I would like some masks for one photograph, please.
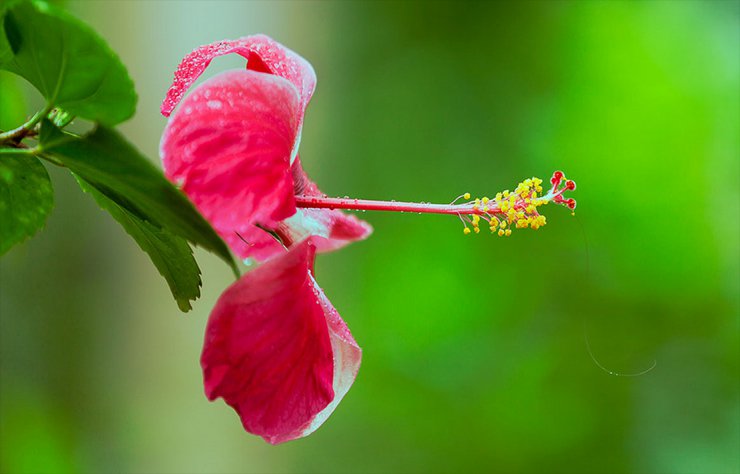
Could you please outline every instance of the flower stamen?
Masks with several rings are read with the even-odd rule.
[[[530,228],[536,230],[547,224],[546,217],[538,212],[538,208],[551,202],[563,205],[574,211],[576,207],[576,199],[564,197],[564,192],[576,190],[576,183],[572,180],[567,179],[561,171],[556,171],[550,179],[551,187],[546,193],[542,186],[543,180],[536,177],[528,178],[519,183],[513,192],[508,190],[497,193],[493,199],[486,196],[470,201],[471,193],[464,193],[448,204],[412,203],[389,201],[382,201],[295,195],[297,208],[314,208],[356,210],[370,210],[446,214],[453,214],[459,217],[464,226],[463,233],[467,235],[480,232],[481,219],[486,222],[491,233],[501,236],[510,236],[513,229]],[[460,198],[468,201],[456,204]]]

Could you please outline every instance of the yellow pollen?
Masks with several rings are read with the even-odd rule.
[[[543,179],[532,177],[523,180],[516,187],[512,193],[509,189],[496,193],[493,199],[486,196],[470,201],[471,193],[464,193],[463,197],[469,202],[465,205],[467,216],[461,215],[465,227],[463,230],[464,234],[479,233],[481,220],[485,223],[491,232],[501,236],[510,236],[514,229],[531,228],[536,230],[546,224],[546,218],[538,213],[539,206],[547,205],[551,202],[568,205],[570,203],[562,197],[563,187],[555,187],[547,193],[543,192]],[[568,180],[563,176],[560,182]]]

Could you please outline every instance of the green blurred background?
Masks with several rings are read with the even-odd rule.
[[[0,466],[3,472],[608,472],[705,473],[740,472],[740,5],[737,1],[407,3],[393,2],[69,2],[67,7],[105,37],[127,65],[141,95],[136,117],[121,128],[154,161],[165,120],[157,111],[179,59],[198,45],[262,31],[308,58],[318,72],[318,88],[307,114],[301,149],[305,167],[328,195],[447,203],[463,191],[488,196],[534,174],[546,179],[558,168],[577,181],[578,216],[548,205],[548,226],[538,231],[518,231],[510,238],[462,234],[460,222],[451,217],[369,213],[363,215],[376,229],[371,239],[317,259],[317,278],[365,351],[362,368],[353,388],[324,426],[308,438],[275,447],[243,432],[237,416],[223,402],[209,403],[204,397],[198,360],[208,312],[232,278],[229,269],[212,255],[197,252],[204,274],[203,295],[190,314],[180,314],[163,280],[133,241],[62,172],[51,168],[57,203],[44,231],[0,260]],[[3,73],[2,127],[17,125],[39,102],[22,82]],[[650,373],[632,378],[609,375],[590,357],[586,336],[596,359],[610,371],[635,374],[657,363]],[[206,75],[244,64],[240,58],[220,58]]]

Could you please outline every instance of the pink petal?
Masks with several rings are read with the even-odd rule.
[[[237,70],[223,73],[205,82],[192,91],[169,121],[163,135],[160,151],[167,177],[180,185],[199,210],[241,258],[264,251],[271,254],[283,249],[254,224],[271,227],[295,213],[290,157],[298,142],[298,118],[301,108],[299,95],[291,83],[277,76],[251,71]]]
[[[298,242],[310,236],[315,236],[313,240],[320,252],[330,251],[344,246],[354,241],[366,239],[372,232],[372,227],[366,222],[359,219],[353,215],[349,215],[337,210],[315,209],[297,209],[297,213],[284,221],[278,226],[277,231],[287,243]],[[313,196],[324,196],[315,183],[308,178],[301,165],[299,157],[293,163],[292,170],[296,195]]]
[[[303,113],[312,95],[316,85],[316,75],[311,65],[305,59],[279,43],[264,35],[253,35],[234,40],[228,40],[201,46],[189,54],[182,60],[175,73],[175,78],[161,106],[161,113],[168,117],[180,101],[189,87],[196,81],[215,57],[233,53],[239,54],[247,60],[247,69],[269,73],[287,79],[297,88],[301,97],[301,111],[299,115],[299,127],[302,122]]]
[[[320,426],[334,409],[354,381],[360,364],[361,352],[346,326],[312,277],[312,266],[315,254],[315,246],[308,240],[246,274],[224,292],[209,318],[201,362],[203,370],[206,395],[211,400],[221,397],[238,412],[245,430],[261,436],[270,443],[275,444],[306,436]]]

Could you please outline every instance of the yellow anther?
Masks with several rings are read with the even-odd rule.
[[[514,229],[529,228],[538,229],[546,224],[546,218],[538,213],[538,207],[547,204],[551,201],[567,205],[571,201],[566,201],[560,197],[564,189],[557,189],[550,194],[544,194],[542,186],[543,180],[536,177],[531,177],[520,182],[513,191],[507,190],[497,193],[493,199],[486,196],[467,202],[466,207],[467,216],[463,219],[466,227],[465,234],[480,233],[480,222],[484,221],[492,233],[496,233],[500,236],[509,236]],[[464,197],[468,199],[471,193],[465,193]],[[564,176],[561,180],[567,180]]]
[[[466,227],[463,229],[463,233],[466,235],[470,234],[471,232],[470,228]]]
[[[470,199],[471,195],[471,194],[466,192],[465,194],[464,192],[463,198],[467,200],[468,199]]]

